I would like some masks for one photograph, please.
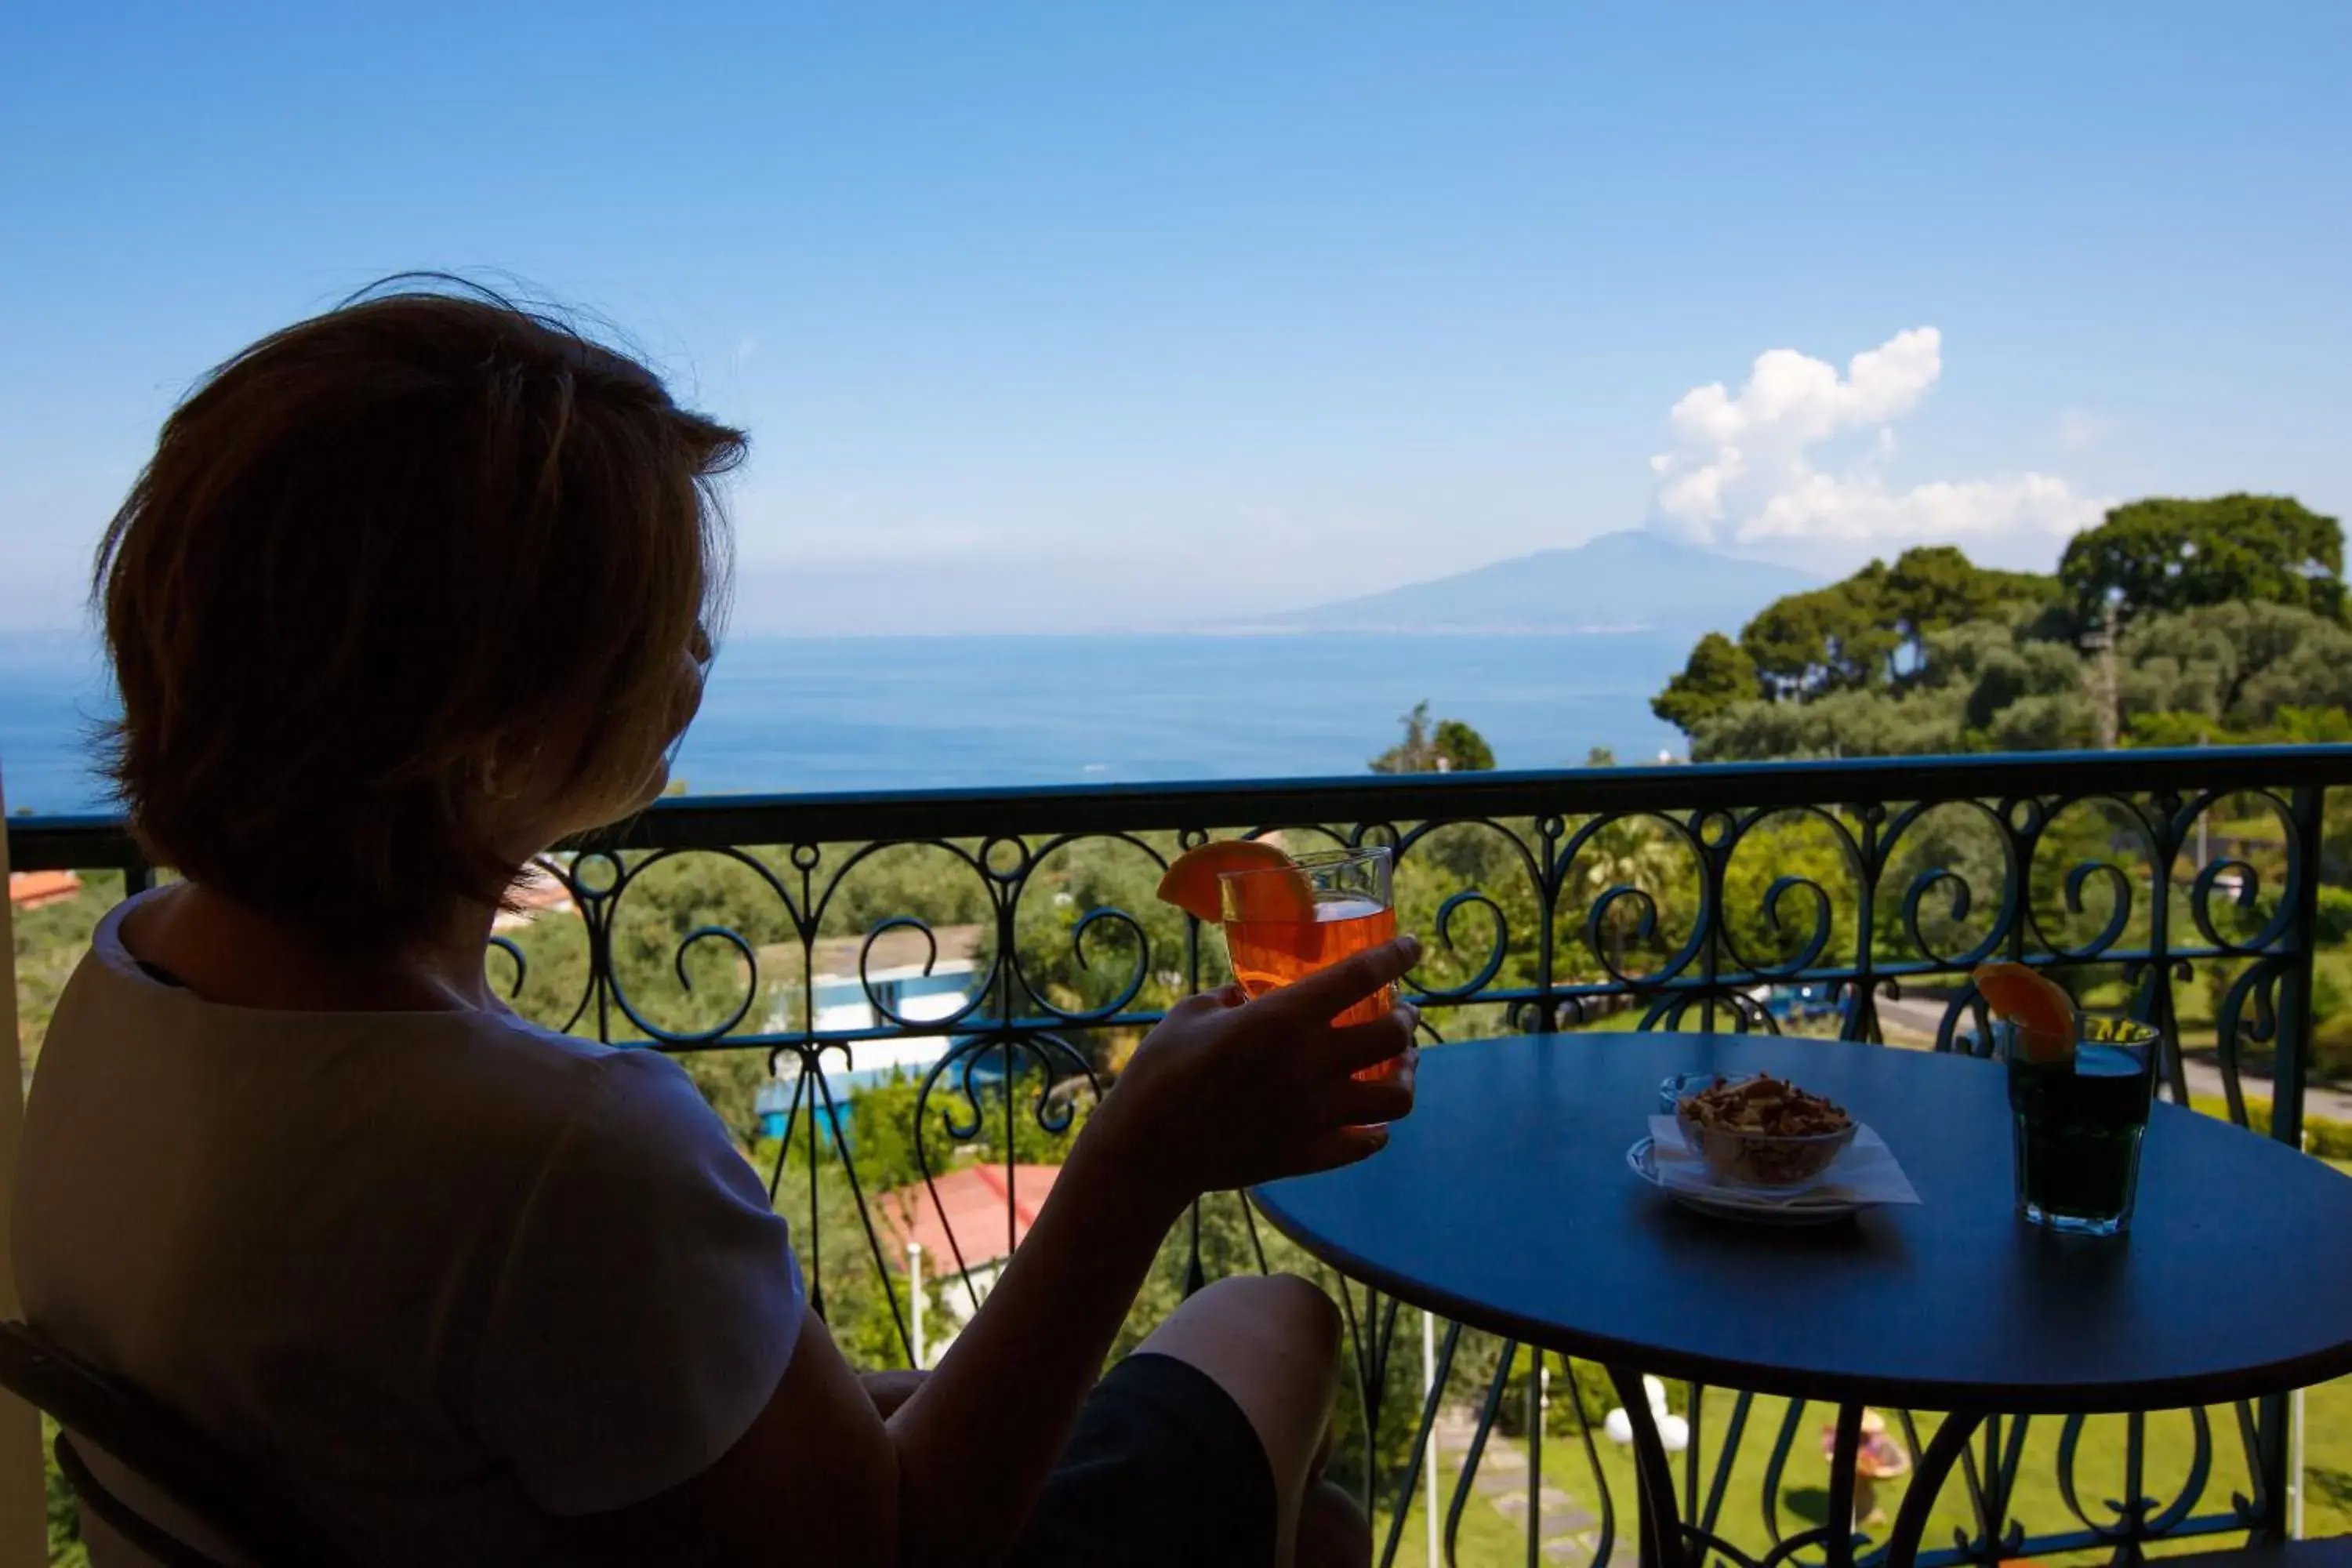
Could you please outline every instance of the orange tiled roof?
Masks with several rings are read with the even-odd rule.
[[[924,1248],[926,1272],[955,1270],[959,1247],[963,1268],[970,1268],[1007,1257],[1007,1198],[1011,1194],[1013,1240],[1024,1238],[1060,1172],[1060,1166],[1025,1163],[1013,1166],[1009,1190],[1003,1164],[983,1163],[959,1167],[936,1178],[937,1203],[930,1189],[920,1182],[880,1194],[876,1212],[895,1248],[894,1263],[903,1263],[906,1245],[911,1240]]]
[[[72,897],[79,891],[82,884],[75,872],[51,871],[12,872],[8,879],[8,893],[10,904],[27,909],[37,908]]]

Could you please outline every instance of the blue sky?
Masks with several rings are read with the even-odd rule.
[[[2275,489],[2339,515],[2352,503],[2352,311],[2347,310],[2352,6],[1030,5],[343,7],[9,6],[0,37],[0,626],[70,621],[90,543],[188,380],[253,337],[401,267],[505,270],[616,320],[705,407],[753,429],[757,453],[737,492],[747,630],[939,630],[1167,623],[1339,597],[1645,523],[1831,572],[1919,537],[1954,537],[1985,558],[2046,567],[2067,529],[2118,497]]]

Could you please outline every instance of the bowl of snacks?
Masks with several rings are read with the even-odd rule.
[[[1684,1095],[1676,1106],[1676,1120],[1687,1147],[1701,1157],[1717,1183],[1782,1189],[1820,1177],[1854,1138],[1857,1123],[1842,1107],[1766,1073],[1739,1079],[1718,1078],[1709,1086]]]

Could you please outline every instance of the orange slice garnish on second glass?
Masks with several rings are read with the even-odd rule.
[[[2070,1058],[2074,1050],[2078,1022],[2073,998],[2065,990],[2029,966],[2013,963],[1980,964],[1973,973],[1974,983],[1994,1014],[2015,1026],[2020,1044],[2028,1060],[2051,1064]]]
[[[1224,918],[1220,877],[1232,872],[1276,873],[1248,876],[1237,884],[1244,904],[1237,913],[1247,921],[1311,922],[1316,919],[1314,889],[1294,862],[1279,847],[1260,839],[1212,840],[1185,852],[1171,864],[1158,887],[1157,897],[1213,925]]]

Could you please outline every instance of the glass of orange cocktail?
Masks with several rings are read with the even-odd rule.
[[[1234,975],[1248,995],[1255,997],[1395,937],[1396,921],[1391,891],[1392,855],[1388,847],[1305,854],[1283,864],[1227,870],[1218,877],[1223,926]],[[1378,1021],[1395,1006],[1393,986],[1343,1010],[1333,1021],[1336,1026]],[[1378,1079],[1395,1069],[1394,1060],[1358,1073],[1359,1078]]]

